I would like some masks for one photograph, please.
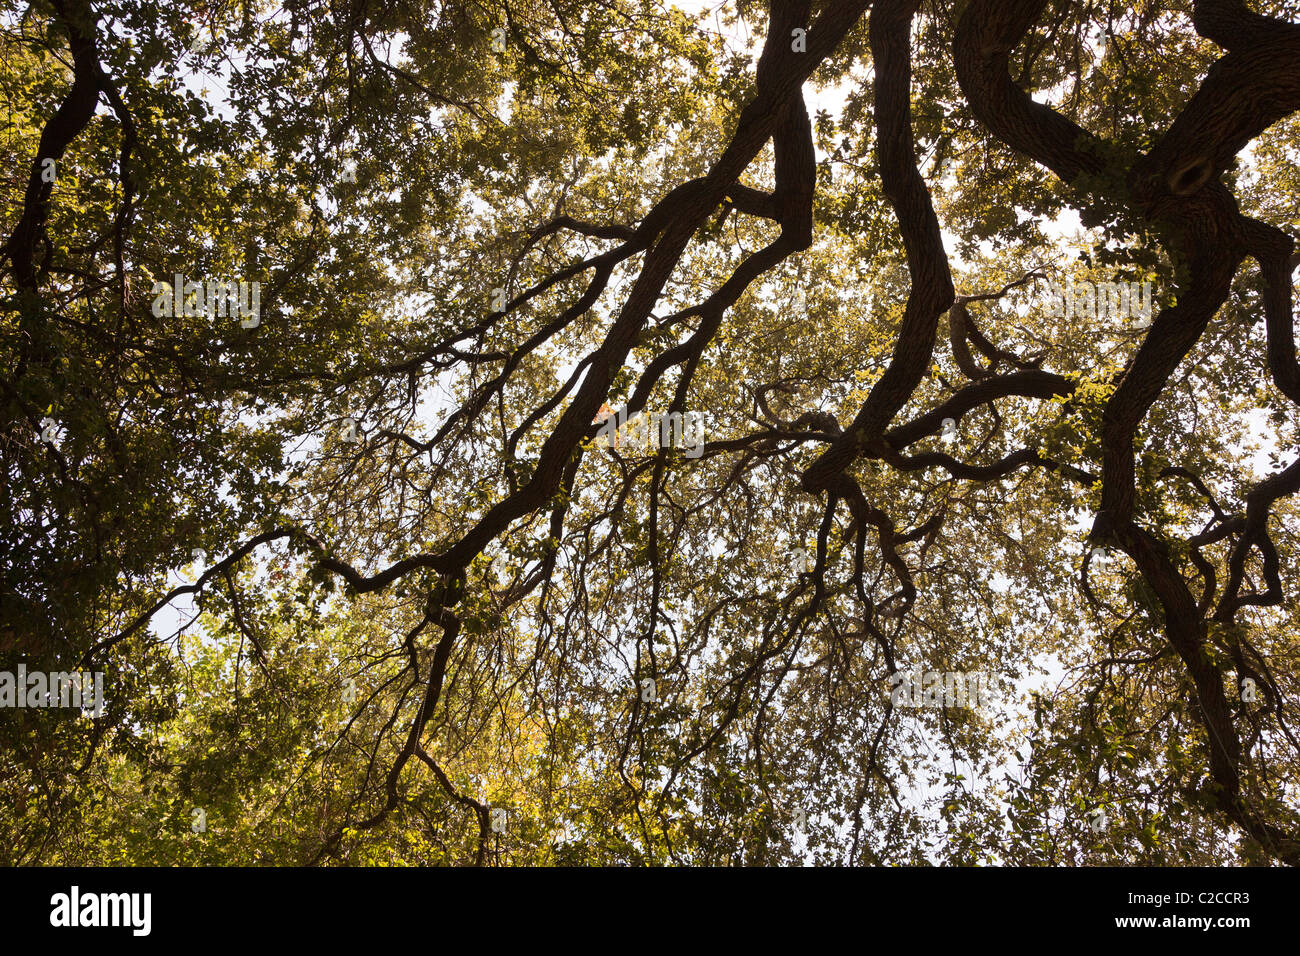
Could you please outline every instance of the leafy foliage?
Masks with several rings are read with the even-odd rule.
[[[1298,849],[1296,407],[1289,265],[1300,200],[1295,89],[1261,65],[1263,118],[1215,84],[1242,57],[1296,46],[1295,3],[1026,3],[734,1],[689,14],[655,0],[221,4],[0,0],[4,271],[0,291],[0,669],[104,671],[106,713],[0,707],[0,862],[66,864],[603,865],[1297,863]],[[622,408],[705,414],[703,452],[600,444],[600,416]],[[177,275],[259,282],[260,318],[157,313],[159,286]],[[985,708],[894,706],[890,677],[913,670],[992,674],[1000,693]],[[1151,283],[1154,324],[1047,310],[1049,283]],[[990,77],[996,73],[1045,105],[1022,121]],[[1214,127],[1189,122],[1203,99],[1221,103]],[[984,72],[976,52],[1004,49],[1006,66]]]

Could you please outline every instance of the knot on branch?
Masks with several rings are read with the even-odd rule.
[[[1171,171],[1167,179],[1168,188],[1174,194],[1180,196],[1188,196],[1200,189],[1209,179],[1213,173],[1213,166],[1206,157],[1198,157],[1190,162],[1182,164]]]

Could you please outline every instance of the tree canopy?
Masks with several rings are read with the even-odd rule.
[[[0,705],[0,860],[10,863],[603,864],[1300,864],[1299,609],[1300,390],[1292,299],[1300,209],[1300,4],[1292,0],[926,0],[537,0],[134,3],[129,0],[0,0],[0,242],[0,669],[103,673],[103,709]]]

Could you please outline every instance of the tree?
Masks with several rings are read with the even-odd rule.
[[[9,669],[104,671],[108,707],[98,718],[45,707],[4,709],[0,834],[13,862],[673,863],[1300,863],[1296,718],[1296,364],[1292,310],[1300,37],[1294,4],[895,0],[739,0],[698,16],[644,0],[200,6],[46,0],[4,6],[3,403],[0,642]]]

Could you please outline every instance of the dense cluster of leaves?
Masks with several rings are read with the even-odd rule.
[[[1156,388],[1134,431],[1131,515],[1115,511],[1116,416],[1148,352],[1204,291],[1173,215],[1142,199],[1127,170],[1151,153],[1223,55],[1195,18],[1216,3],[1037,3],[1009,60],[1012,79],[1079,127],[1083,172],[1063,176],[989,126],[957,60],[978,2],[734,1],[689,14],[657,0],[368,0],[138,4],[129,0],[0,0],[0,236],[5,239],[0,311],[0,669],[103,670],[106,712],[0,708],[0,861],[9,863],[696,864],[1234,863],[1300,861],[1298,506],[1288,491],[1261,505],[1252,492],[1294,465],[1300,423],[1262,317],[1271,280],[1254,260],[1231,262],[1229,293]],[[1300,121],[1269,121],[1215,180],[1245,216],[1289,235],[1300,229]],[[599,414],[625,406],[705,415],[704,454],[599,445]],[[176,275],[260,282],[260,323],[154,311],[157,284]],[[1048,283],[1151,282],[1157,327],[1050,314]],[[890,675],[916,668],[992,674],[998,699],[983,709],[893,707]],[[1240,745],[1228,787],[1203,699],[1205,672],[1220,682]],[[1199,598],[1195,662],[1188,658],[1151,547]],[[911,362],[920,378],[874,432],[860,417]],[[922,206],[899,173],[891,122],[901,108]],[[908,227],[934,219],[947,256],[941,268]],[[1270,0],[1257,13],[1294,22],[1297,4]],[[831,480],[822,461],[848,448]]]

